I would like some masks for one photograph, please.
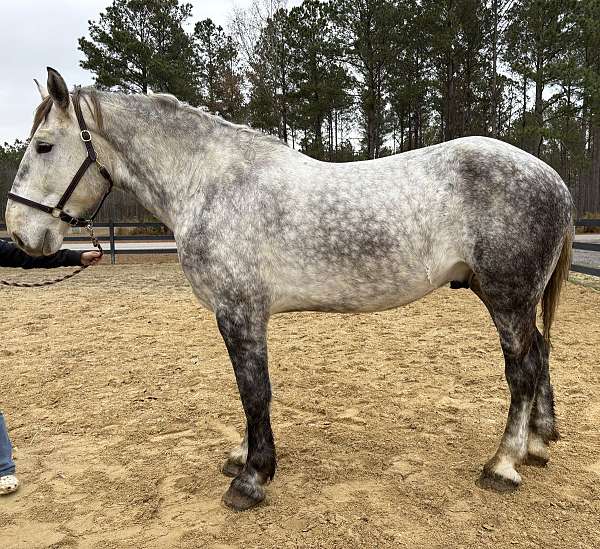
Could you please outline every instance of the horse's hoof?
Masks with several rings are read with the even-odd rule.
[[[235,481],[233,481],[229,488],[223,496],[222,500],[225,505],[229,508],[236,511],[244,511],[253,508],[262,502],[266,496],[263,488],[259,486],[256,486],[251,490],[252,494],[250,495],[242,491],[235,485]]]
[[[525,465],[545,468],[549,460],[547,457],[540,456],[528,453],[524,461]]]
[[[484,469],[476,483],[481,488],[494,491],[501,493],[508,493],[513,492],[519,488],[520,483],[516,482],[515,480],[504,477],[498,474]]]
[[[238,476],[242,472],[244,465],[232,460],[233,459],[227,459],[223,465],[221,471],[225,476],[234,478]]]

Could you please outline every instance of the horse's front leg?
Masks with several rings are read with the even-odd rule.
[[[266,337],[267,317],[253,307],[237,303],[234,307],[221,307],[216,313],[218,326],[229,352],[247,421],[247,457],[241,471],[233,480],[223,499],[226,505],[236,510],[248,509],[260,503],[265,497],[264,485],[273,478],[276,467],[275,447],[270,422],[270,409],[271,391],[267,363],[267,348]]]

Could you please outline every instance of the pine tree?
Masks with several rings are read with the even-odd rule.
[[[231,37],[226,34],[221,26],[216,26],[210,18],[196,23],[194,33],[196,53],[198,58],[198,75],[200,83],[200,91],[203,100],[210,111],[219,113],[229,120],[241,121],[243,112],[242,77],[237,66],[237,51]]]
[[[431,47],[432,76],[433,90],[437,97],[436,108],[439,113],[439,131],[441,140],[448,140],[467,135],[478,134],[488,135],[491,125],[489,83],[493,78],[493,65],[488,62],[486,37],[490,29],[491,18],[487,6],[480,0],[426,0],[423,4],[424,38]]]
[[[426,131],[432,115],[431,79],[430,46],[423,38],[423,30],[426,23],[421,5],[411,2],[398,3],[397,9],[402,11],[399,15],[404,24],[398,26],[390,37],[391,46],[396,53],[389,62],[387,86],[391,110],[392,138],[392,153],[401,152],[424,146],[426,142]]]
[[[195,82],[196,62],[191,38],[182,27],[191,15],[191,4],[181,4],[176,0],[114,0],[99,17],[98,22],[89,21],[90,40],[84,37],[79,39],[79,48],[85,56],[80,66],[94,72],[97,86],[119,89],[126,92],[141,92],[146,94],[149,90],[172,93],[182,100],[195,103],[198,97]]]
[[[251,125],[269,133],[276,135],[285,142],[289,142],[290,116],[290,101],[291,85],[289,76],[290,66],[290,50],[288,32],[288,11],[282,7],[274,13],[272,17],[267,19],[254,46],[249,62],[247,77],[250,84],[250,99],[248,105],[248,117]]]
[[[544,140],[547,136],[547,117],[551,107],[561,99],[562,91],[551,92],[552,86],[560,80],[561,70],[565,54],[573,46],[574,36],[570,13],[574,5],[573,0],[516,0],[508,14],[510,22],[506,34],[506,59],[513,73],[517,74],[521,82],[523,93],[522,130],[519,145],[538,157],[542,156]],[[534,97],[533,112],[528,112],[527,103],[529,82],[534,85]]]
[[[589,168],[584,176],[584,200],[580,201],[581,209],[591,212],[600,212],[600,0],[582,0],[579,6],[578,19],[578,26],[581,32],[582,43],[583,89],[583,113],[582,136],[584,141],[588,141]]]
[[[291,95],[293,116],[296,128],[305,134],[301,142],[303,151],[316,158],[335,160],[339,144],[338,137],[340,119],[353,103],[350,93],[352,81],[346,69],[340,61],[341,48],[333,31],[328,5],[317,0],[306,0],[301,6],[292,9],[288,18],[288,33],[290,48],[290,77],[293,91]],[[324,138],[324,130],[328,134]]]
[[[390,45],[390,37],[400,23],[399,11],[391,0],[336,0],[331,3],[336,30],[343,44],[346,61],[358,77],[357,90],[359,98],[359,122],[363,135],[364,156],[371,159],[381,156],[384,141],[387,131],[387,99],[385,94],[390,62],[395,54]]]

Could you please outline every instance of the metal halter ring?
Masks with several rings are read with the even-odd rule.
[[[80,136],[83,142],[91,142],[92,138],[90,132],[86,129],[82,130],[81,129]]]

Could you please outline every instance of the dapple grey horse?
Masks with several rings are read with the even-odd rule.
[[[40,87],[43,100],[36,113],[31,139],[11,192],[43,204],[55,205],[85,155],[72,102],[80,102],[96,152],[117,186],[133,194],[149,210],[174,231],[181,264],[199,302],[213,312],[232,362],[247,421],[245,442],[232,453],[223,470],[235,476],[223,501],[236,510],[251,508],[265,498],[265,486],[276,470],[275,445],[270,423],[271,390],[267,365],[267,326],[270,315],[288,311],[370,312],[402,306],[448,283],[471,288],[488,309],[499,333],[510,394],[508,420],[498,450],[484,467],[479,482],[485,487],[510,491],[522,482],[516,466],[524,462],[547,463],[549,442],[558,439],[548,361],[550,329],[562,284],[568,274],[572,228],[572,202],[568,189],[555,171],[538,159],[506,143],[483,137],[467,137],[382,159],[344,164],[318,162],[261,133],[179,103],[171,95],[126,95],[83,88],[71,95],[61,75],[49,68],[47,88]],[[10,199],[5,216],[12,237],[24,251],[36,255],[58,251],[68,226],[60,219]],[[92,165],[63,209],[71,215],[81,215],[101,199],[107,182]],[[536,307],[541,300],[545,334],[536,329]]]

